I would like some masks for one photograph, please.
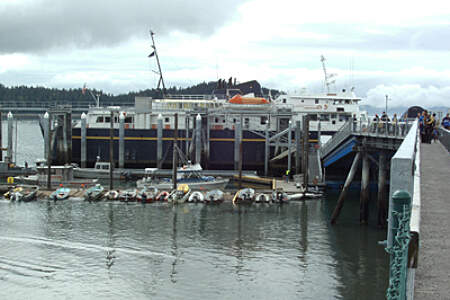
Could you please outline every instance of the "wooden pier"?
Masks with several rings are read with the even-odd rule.
[[[416,272],[415,282],[415,299],[450,299],[450,292],[449,288],[450,278],[450,259],[447,257],[450,252],[450,195],[450,157],[449,153],[440,142],[432,144],[421,144],[421,174],[420,178],[421,200],[420,237],[420,244],[419,261]]]

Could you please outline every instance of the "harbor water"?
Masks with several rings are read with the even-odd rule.
[[[366,226],[359,226],[359,203],[357,194],[349,194],[337,226],[330,226],[329,218],[336,202],[337,193],[329,193],[323,199],[294,202],[284,205],[258,205],[234,207],[229,202],[218,205],[188,204],[173,207],[164,203],[142,205],[110,202],[88,203],[78,200],[69,200],[56,203],[44,200],[30,203],[12,203],[0,199],[0,265],[1,299],[243,299],[384,299],[388,281],[388,256],[377,242],[386,238],[386,232],[376,228],[374,219]],[[17,160],[21,165],[25,161],[31,162],[43,156],[42,137],[36,121],[20,121],[18,131],[18,147]],[[3,142],[7,133],[3,131]]]

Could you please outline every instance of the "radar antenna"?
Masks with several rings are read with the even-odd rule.
[[[332,73],[328,74],[326,69],[325,62],[326,59],[325,58],[322,54],[321,56],[321,60],[324,73],[324,84],[326,88],[328,95],[330,92],[330,86],[335,84],[336,79],[332,79],[338,76],[334,73]]]
[[[166,89],[163,77],[159,59],[155,44],[154,37],[153,37],[155,33],[151,30],[150,31],[150,35],[152,40],[152,44],[153,52],[148,55],[148,57],[152,57],[155,56],[157,62],[158,70],[159,71],[153,71],[160,76],[159,79],[157,87],[157,89],[160,89],[161,84],[163,89],[163,95]]]

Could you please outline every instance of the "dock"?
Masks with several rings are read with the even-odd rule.
[[[450,252],[450,220],[449,216],[450,212],[450,200],[449,202],[450,188],[449,182],[450,174],[450,155],[440,142],[432,144],[421,144],[421,197],[420,244],[419,263],[416,272],[415,299],[450,299],[450,292],[449,288],[450,276],[450,262],[448,255]]]

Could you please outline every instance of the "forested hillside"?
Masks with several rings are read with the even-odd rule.
[[[32,106],[41,105],[70,104],[74,106],[86,106],[90,104],[95,104],[89,92],[83,93],[82,88],[72,89],[62,89],[39,87],[29,87],[25,86],[7,87],[0,83],[0,105]],[[161,91],[154,89],[148,89],[142,91],[134,92],[130,92],[126,94],[113,95],[97,90],[91,90],[96,95],[100,92],[100,104],[105,104],[109,105],[114,104],[134,104],[134,100],[135,96],[147,96],[155,98],[161,97]],[[217,82],[213,81],[208,83],[204,82],[190,87],[183,88],[171,87],[166,90],[166,94],[211,94],[217,86]],[[263,88],[263,93],[268,94],[268,89]]]

